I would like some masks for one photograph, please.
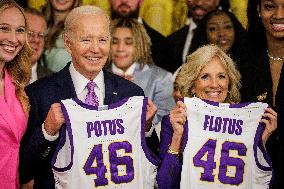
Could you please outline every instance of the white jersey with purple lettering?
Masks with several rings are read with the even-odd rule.
[[[263,113],[268,105],[264,103],[259,103],[230,104],[205,101],[198,98],[183,98],[187,109],[187,123],[185,127],[185,145],[183,153],[183,162],[180,187],[182,189],[221,189],[225,188],[232,189],[265,189],[269,188],[272,178],[272,172],[271,163],[261,141],[261,135],[265,126],[260,121]]]
[[[98,188],[109,189],[147,189],[154,188],[158,160],[150,151],[146,146],[145,137],[147,98],[142,96],[136,96],[127,98],[117,103],[106,106],[93,106],[87,105],[77,99],[68,99],[61,102],[62,109],[66,123],[66,127],[62,127],[59,144],[52,162],[56,189],[77,189],[81,188],[88,189]]]

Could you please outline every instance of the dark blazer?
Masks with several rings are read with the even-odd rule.
[[[168,36],[167,38],[169,46],[169,51],[171,58],[171,62],[169,66],[170,72],[174,73],[183,63],[182,59],[184,46],[185,46],[186,39],[189,31],[189,25],[185,25],[185,26]]]
[[[262,50],[264,51],[255,52],[255,54],[249,59],[247,63],[242,65],[240,70],[242,77],[242,85],[241,94],[242,100],[243,102],[252,101],[254,102],[259,101],[265,102],[271,105],[272,105],[272,80],[270,70],[269,62],[268,58],[266,54],[266,50]],[[261,99],[261,96],[263,96],[263,99]],[[266,98],[265,96],[266,93]]]
[[[169,45],[168,45],[166,37],[165,37],[157,31],[150,27],[147,23],[143,21],[144,28],[145,28],[151,40],[152,45],[151,46],[152,57],[155,64],[162,68],[163,68],[168,71],[170,71],[170,66],[171,62],[169,54]]]
[[[259,51],[255,52],[250,56],[251,58],[247,63],[242,66],[240,70],[242,77],[242,83],[241,96],[243,102],[251,101],[256,102],[258,101],[268,103],[277,113],[282,115],[284,106],[284,66],[282,66],[281,74],[279,80],[277,91],[275,98],[275,105],[273,108],[272,101],[273,103],[272,96],[272,81],[268,55],[267,57],[266,49],[262,49]],[[278,116],[278,120],[281,120],[281,117]],[[280,126],[278,121],[278,128]]]
[[[69,70],[69,64],[60,71],[52,75],[36,81],[30,85],[26,87],[26,92],[30,100],[31,107],[27,130],[22,140],[20,150],[20,164],[19,168],[20,178],[20,183],[26,183],[33,179],[35,180],[34,188],[45,189],[54,189],[54,181],[51,166],[51,160],[58,142],[58,140],[51,142],[45,139],[42,132],[42,125],[52,104],[58,102],[61,100],[71,98],[76,96],[75,90]],[[105,94],[104,104],[111,104],[119,101],[126,97],[135,96],[144,96],[144,93],[142,89],[133,83],[104,70]]]
[[[36,73],[37,71],[37,75],[38,79],[45,77],[52,74],[53,72],[47,68],[38,63]]]

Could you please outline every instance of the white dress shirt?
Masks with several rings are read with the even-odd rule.
[[[113,62],[111,65],[111,68],[112,72],[118,75],[123,75],[127,76],[128,75],[133,76],[133,74],[135,70],[136,66],[138,63],[134,62],[136,63],[134,63],[125,71],[124,71],[116,66]]]
[[[37,80],[38,79],[37,72],[37,63],[38,65],[37,61],[33,66],[32,64],[32,69],[31,78],[29,82],[30,84]]]
[[[186,57],[188,53],[189,49],[190,48],[192,39],[194,34],[193,31],[197,26],[195,22],[194,22],[192,18],[188,18],[186,22],[186,25],[189,25],[189,32],[188,32],[184,47],[183,52],[183,58],[182,56],[183,63],[186,62]]]
[[[82,75],[74,68],[73,63],[70,64],[69,70],[71,77],[75,90],[78,99],[84,102],[88,91],[86,87],[86,86],[89,81],[87,78]],[[104,75],[102,69],[93,81],[98,85],[94,89],[99,101],[99,105],[103,105],[104,103],[105,94],[105,90]],[[48,134],[47,133],[44,128],[44,124],[42,124],[42,131],[45,138],[46,139],[50,141],[55,141],[59,136],[59,132],[52,136]]]
[[[69,68],[70,73],[77,97],[82,101],[85,102],[86,94],[87,96],[88,89],[86,88],[87,84],[90,80],[89,80],[78,72],[74,67],[72,63]],[[96,83],[96,86],[94,90],[97,96],[99,101],[99,105],[103,105],[104,103],[105,94],[105,90],[104,75],[102,69],[93,81]]]

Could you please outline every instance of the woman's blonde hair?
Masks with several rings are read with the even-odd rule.
[[[179,86],[179,89],[183,97],[192,97],[194,94],[191,92],[195,82],[199,75],[201,71],[207,63],[215,57],[218,57],[223,65],[229,77],[229,91],[227,96],[224,102],[231,103],[239,103],[241,98],[240,94],[241,82],[240,83],[241,76],[239,72],[236,68],[235,64],[231,58],[224,52],[223,52],[221,48],[215,45],[206,45],[197,49],[197,50],[187,57],[187,62],[181,66],[181,69],[178,74],[176,79]]]
[[[23,47],[12,61],[5,63],[5,67],[10,75],[15,86],[16,91],[16,95],[19,99],[26,115],[28,115],[29,109],[29,101],[27,96],[24,90],[25,87],[28,83],[31,77],[31,64],[29,58],[29,57],[32,53],[30,48],[27,42],[27,37],[26,35],[26,40]],[[27,21],[25,16],[24,11],[15,1],[11,0],[3,0],[1,1],[0,2],[0,12],[2,12],[7,9],[15,7],[16,8],[21,12],[25,20],[25,26],[27,30]]]
[[[151,40],[146,30],[143,25],[139,23],[136,19],[132,18],[119,18],[114,20],[113,19],[111,26],[111,34],[118,28],[126,28],[130,29],[133,35],[134,45],[135,48],[134,61],[140,63],[142,67],[146,64],[153,64],[153,62],[151,54]]]

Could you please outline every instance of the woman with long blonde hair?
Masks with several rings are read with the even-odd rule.
[[[4,0],[0,2],[0,139],[1,137],[0,146],[0,184],[1,188],[15,189],[19,187],[18,176],[19,148],[21,139],[26,129],[29,109],[29,101],[24,89],[30,78],[31,74],[31,66],[29,61],[30,49],[26,41],[26,31],[27,23],[22,8],[12,0]]]

